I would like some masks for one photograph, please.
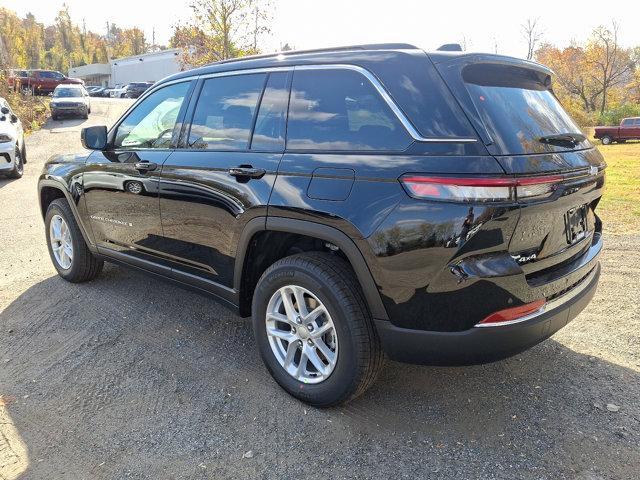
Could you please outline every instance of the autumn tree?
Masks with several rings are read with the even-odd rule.
[[[613,21],[611,29],[601,26],[594,30],[592,38],[587,47],[587,64],[591,67],[593,78],[601,91],[600,100],[600,113],[603,114],[607,106],[608,97],[612,89],[621,85],[629,83],[632,79],[634,66],[630,51],[621,47],[618,42],[618,24]]]
[[[125,29],[120,28],[114,24],[110,24],[108,34],[108,46],[111,58],[119,58],[142,54],[148,51],[148,45],[143,31],[136,27]]]
[[[184,25],[176,25],[170,43],[171,47],[183,48],[182,62],[186,65],[196,66],[249,54],[259,53],[259,47],[260,37],[269,31],[268,24],[270,20],[270,5],[266,1],[252,0],[196,0],[190,5],[193,16],[191,23]]]
[[[535,52],[542,39],[542,34],[539,23],[539,18],[527,18],[526,23],[521,26],[522,30],[523,37],[525,38],[527,45],[527,54],[526,59],[531,61],[534,57]]]
[[[599,27],[594,30],[589,41],[582,45],[575,44],[562,49],[547,43],[540,46],[535,55],[537,61],[550,67],[555,73],[554,90],[570,113],[584,125],[596,123],[605,117],[605,112],[612,107],[617,109],[620,105],[638,100],[638,95],[634,96],[634,86],[640,75],[636,67],[640,58],[640,52],[636,55],[635,50],[622,48],[618,42],[618,26],[614,23],[611,29],[604,27]]]

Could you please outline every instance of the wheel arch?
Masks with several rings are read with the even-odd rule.
[[[247,223],[239,239],[234,272],[234,289],[238,294],[238,298],[242,301],[243,277],[246,273],[247,262],[251,260],[247,255],[250,249],[250,245],[254,238],[262,232],[282,232],[321,240],[335,245],[344,255],[351,266],[358,280],[361,287],[370,312],[375,319],[388,320],[388,316],[375,282],[363,255],[357,245],[344,233],[337,228],[311,221],[278,217],[257,217]],[[241,313],[243,312],[242,305],[239,305]]]
[[[86,230],[85,225],[77,209],[77,205],[68,189],[59,182],[51,179],[41,179],[38,184],[39,202],[42,218],[45,219],[48,207],[55,200],[61,198],[66,200],[79,227],[84,239],[91,251],[95,251],[94,245]]]

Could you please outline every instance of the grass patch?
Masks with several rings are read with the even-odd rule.
[[[603,220],[606,229],[611,232],[622,233],[640,233],[640,142],[628,142],[623,144],[614,144],[607,146],[599,145],[598,148],[603,155],[607,163],[605,192],[597,210],[599,215]]]

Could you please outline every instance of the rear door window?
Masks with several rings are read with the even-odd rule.
[[[283,151],[285,144],[286,117],[289,98],[289,83],[291,72],[278,72],[270,74],[263,94],[255,124],[251,145],[251,150],[274,151]]]
[[[300,70],[295,72],[292,85],[287,130],[287,149],[295,150],[348,151],[401,151],[406,149],[413,141],[397,118],[372,84],[361,74],[355,71],[343,69],[328,69],[326,70]]]
[[[629,127],[627,126],[632,126],[634,124],[634,120],[632,119],[626,119],[622,121],[622,126]]]
[[[463,78],[472,100],[496,146],[501,153],[507,155],[550,152],[578,148],[586,148],[591,145],[586,141],[580,143],[573,148],[546,143],[540,139],[556,135],[581,133],[580,128],[564,110],[551,89],[551,79],[547,74],[531,69],[513,66],[490,64],[475,64],[464,67]]]
[[[213,150],[247,150],[254,118],[266,78],[266,74],[248,74],[213,78],[205,80],[196,106],[188,140],[189,148]]]

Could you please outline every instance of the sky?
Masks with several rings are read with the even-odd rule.
[[[640,15],[640,2],[636,0],[616,2],[618,6],[610,15],[600,8],[597,13],[589,6],[592,2],[571,0],[538,0],[531,2],[487,0],[479,1],[457,0],[445,2],[395,0],[384,2],[372,0],[272,0],[273,16],[270,35],[264,38],[262,43],[264,52],[278,51],[285,42],[297,49],[317,48],[365,43],[397,42],[410,43],[430,51],[446,43],[466,43],[467,50],[499,53],[516,56],[526,56],[526,44],[522,36],[522,24],[529,18],[539,18],[544,40],[562,47],[575,42],[585,42],[593,28],[601,24],[610,25],[614,19],[620,24],[620,43],[626,47],[640,45],[640,31],[637,21]],[[157,44],[167,44],[174,24],[190,18],[189,0],[64,0],[69,7],[72,19],[79,24],[84,20],[88,29],[100,33],[105,33],[107,20],[121,27],[139,26],[150,42],[154,29]],[[0,5],[16,11],[20,16],[32,11],[39,22],[52,23],[63,0],[0,0]]]

